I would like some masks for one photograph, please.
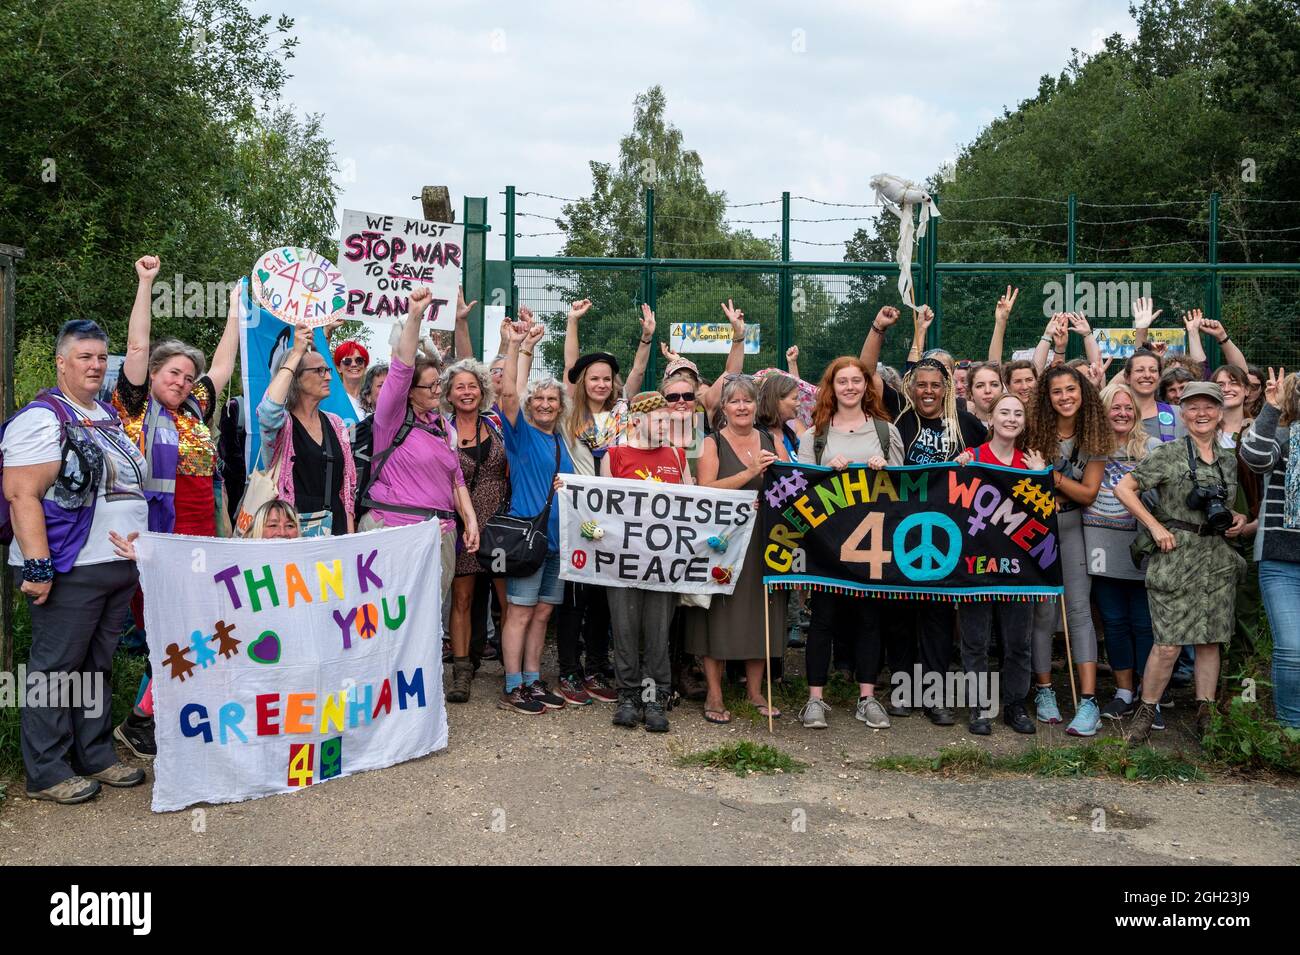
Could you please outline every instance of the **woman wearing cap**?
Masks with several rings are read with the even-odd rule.
[[[856,463],[876,469],[903,464],[903,442],[880,400],[870,373],[860,358],[845,356],[835,359],[825,371],[819,385],[812,426],[801,436],[798,457],[801,463],[825,465],[840,471]],[[873,694],[881,666],[881,601],[871,597],[854,597],[826,592],[813,594],[812,624],[808,634],[806,657],[810,697],[798,715],[805,728],[826,728],[829,708],[822,697],[829,674],[833,636],[849,634],[853,643],[860,696],[854,716],[872,728],[889,728],[889,717]]]
[[[362,396],[363,386],[369,364],[369,352],[360,342],[349,340],[338,345],[333,352],[334,364],[342,380],[345,392],[353,408],[355,421],[360,422],[367,414]]]
[[[1101,711],[1101,717],[1120,721],[1136,707],[1136,683],[1144,669],[1153,642],[1151,619],[1145,585],[1146,566],[1135,566],[1130,551],[1138,530],[1136,520],[1114,494],[1117,483],[1162,443],[1146,433],[1138,416],[1138,399],[1127,385],[1115,380],[1100,395],[1111,432],[1111,446],[1096,499],[1082,511],[1082,521],[1091,591],[1103,625],[1108,658],[1116,685],[1116,695]],[[1162,720],[1154,728],[1164,729]]]
[[[1300,728],[1300,377],[1280,369],[1268,369],[1263,408],[1244,436],[1239,454],[1253,473],[1266,477],[1255,549],[1261,590],[1274,641],[1272,671],[1276,717],[1283,726]]]
[[[627,402],[617,357],[603,352],[579,354],[578,324],[591,308],[591,300],[574,301],[568,314],[565,341],[565,378],[571,405],[559,428],[572,462],[574,474],[595,475],[608,448],[618,440],[627,415]],[[610,703],[617,698],[611,683],[614,671],[609,658],[609,609],[604,587],[566,581],[556,627],[559,659],[559,692],[570,702],[581,705],[593,699]],[[639,388],[648,361],[656,325],[653,311],[643,303],[638,347],[627,383],[627,390]],[[578,657],[585,648],[585,662]]]
[[[744,560],[745,570],[739,575],[732,595],[713,595],[708,609],[688,609],[685,622],[685,650],[701,659],[708,687],[703,718],[710,723],[730,723],[731,715],[723,706],[722,680],[726,660],[744,660],[748,698],[764,717],[769,714],[762,690],[765,652],[764,634],[767,627],[780,634],[785,612],[784,593],[777,599],[766,600],[761,571],[763,541],[758,534],[752,535]],[[699,485],[732,490],[761,490],[765,471],[775,461],[789,461],[785,448],[755,422],[759,394],[752,377],[734,375],[723,384],[719,427],[704,440],[697,468]]]
[[[670,726],[664,711],[673,689],[669,650],[669,630],[676,604],[675,593],[622,587],[607,589],[614,638],[613,647],[619,702],[613,718],[614,725],[632,728],[643,722],[648,732],[667,732]],[[624,442],[610,447],[601,460],[601,476],[676,484],[693,484],[683,448],[674,447],[669,434],[672,415],[661,392],[641,392],[631,400]],[[647,700],[645,688],[652,684],[653,688]]]
[[[1195,685],[1199,707],[1195,726],[1200,737],[1207,732],[1216,700],[1220,666],[1220,649],[1232,636],[1236,585],[1245,568],[1243,558],[1228,544],[1246,525],[1246,516],[1229,510],[1237,491],[1236,455],[1218,442],[1218,431],[1222,418],[1222,395],[1218,384],[1194,381],[1185,388],[1180,408],[1187,436],[1157,448],[1116,486],[1116,496],[1149,532],[1155,545],[1145,577],[1155,641],[1143,675],[1140,700],[1127,733],[1135,744],[1147,740],[1157,715],[1156,706],[1166,688],[1183,645],[1195,646]],[[1153,514],[1139,495],[1151,489],[1159,493]]]
[[[1032,409],[1026,446],[1036,451],[1053,467],[1060,559],[1063,577],[1065,608],[1073,660],[1078,674],[1080,698],[1079,708],[1066,731],[1071,735],[1094,736],[1100,724],[1100,709],[1095,700],[1098,644],[1090,607],[1090,586],[1080,510],[1095,502],[1113,440],[1097,390],[1079,371],[1065,364],[1050,368],[1040,380],[1036,402]],[[1034,608],[1033,665],[1036,678],[1035,709],[1039,722],[1059,723],[1062,719],[1051,682],[1052,637],[1061,618],[1058,604],[1045,601]]]

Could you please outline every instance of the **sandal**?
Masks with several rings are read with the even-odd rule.
[[[709,723],[721,725],[729,724],[732,720],[731,715],[727,709],[717,710],[706,709],[704,712],[704,719]]]

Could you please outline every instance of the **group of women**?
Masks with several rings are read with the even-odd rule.
[[[703,606],[679,606],[677,595],[565,582],[559,576],[558,506],[552,502],[567,473],[756,490],[774,461],[796,461],[833,468],[978,463],[1052,471],[1068,628],[1079,698],[1066,732],[1089,737],[1110,717],[1136,740],[1160,729],[1182,648],[1191,646],[1199,729],[1207,728],[1217,698],[1221,652],[1235,632],[1253,641],[1260,597],[1273,627],[1276,713],[1285,725],[1300,725],[1300,395],[1295,374],[1249,367],[1220,324],[1187,314],[1188,359],[1140,346],[1111,380],[1083,315],[1053,315],[1030,360],[1000,361],[1005,327],[1019,291],[1008,288],[996,307],[989,359],[974,364],[924,346],[932,316],[927,306],[914,313],[912,346],[901,378],[878,361],[899,310],[883,307],[872,322],[859,355],[833,359],[820,377],[808,421],[801,420],[798,372],[743,375],[745,318],[729,300],[721,308],[733,332],[724,374],[710,384],[691,361],[669,352],[657,388],[643,384],[657,321],[643,305],[637,347],[625,379],[617,356],[580,350],[580,326],[592,303],[576,301],[568,313],[561,379],[532,375],[533,356],[546,331],[525,306],[502,326],[502,352],[486,367],[471,353],[467,319],[475,303],[458,300],[454,357],[420,340],[429,291],[417,288],[387,366],[371,366],[363,345],[343,343],[332,362],[360,420],[350,423],[322,410],[335,374],[304,325],[297,328],[257,408],[262,466],[277,476],[274,498],[254,515],[251,536],[323,536],[429,521],[439,522],[450,662],[449,703],[469,701],[494,601],[503,614],[497,628],[505,676],[498,706],[520,715],[608,701],[616,725],[667,731],[667,711],[697,663],[703,674],[704,720],[729,723],[722,687],[731,671],[761,714],[779,717],[762,695],[766,629],[784,630],[787,597],[764,601],[756,534],[734,593]],[[825,693],[833,667],[859,684],[855,718],[878,730],[915,711],[906,695],[877,693],[882,671],[946,675],[956,649],[963,671],[987,675],[992,650],[1001,657],[1000,698],[969,709],[969,731],[988,735],[999,702],[1005,724],[1021,734],[1064,719],[1052,675],[1052,646],[1063,614],[1054,602],[892,602],[887,616],[873,597],[794,593],[790,604],[807,608],[805,728],[825,728],[831,711]],[[211,536],[230,532],[213,429],[214,408],[233,372],[238,336],[238,289],[213,361],[180,341],[150,343],[150,304],[157,257],[136,262],[139,282],[113,407],[144,464],[140,485],[151,531]],[[478,554],[482,524],[498,513],[533,519],[549,509],[547,558],[531,575],[506,577]],[[114,734],[139,756],[155,754],[147,680],[135,709]],[[542,678],[542,651],[553,623],[559,652],[555,686]],[[1098,701],[1099,650],[1104,645],[1115,683],[1114,698]],[[1201,334],[1217,338],[1227,363],[1206,374]],[[114,557],[133,558],[133,529],[113,528]],[[956,722],[953,699],[923,708],[936,725]],[[1144,299],[1134,309],[1141,340],[1159,313]],[[1082,338],[1086,358],[1064,360],[1071,334]]]

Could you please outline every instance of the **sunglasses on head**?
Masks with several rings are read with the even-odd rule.
[[[690,392],[680,392],[666,393],[664,396],[665,401],[670,404],[675,403],[693,403],[696,399],[696,393],[692,391]]]

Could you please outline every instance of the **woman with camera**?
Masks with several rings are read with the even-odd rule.
[[[1223,394],[1217,383],[1193,382],[1185,387],[1179,409],[1188,433],[1184,438],[1162,444],[1125,476],[1115,488],[1115,495],[1151,534],[1146,551],[1151,554],[1146,580],[1154,640],[1142,680],[1141,698],[1128,731],[1129,740],[1139,744],[1148,738],[1157,713],[1156,706],[1168,683],[1183,644],[1195,646],[1195,689],[1199,705],[1196,721],[1198,737],[1206,734],[1215,704],[1220,668],[1220,646],[1229,643],[1233,630],[1236,585],[1245,568],[1243,560],[1227,541],[1240,535],[1247,518],[1229,509],[1237,494],[1236,453],[1223,447],[1217,437],[1223,416]],[[1142,502],[1138,494],[1153,489],[1159,493],[1154,515]]]

